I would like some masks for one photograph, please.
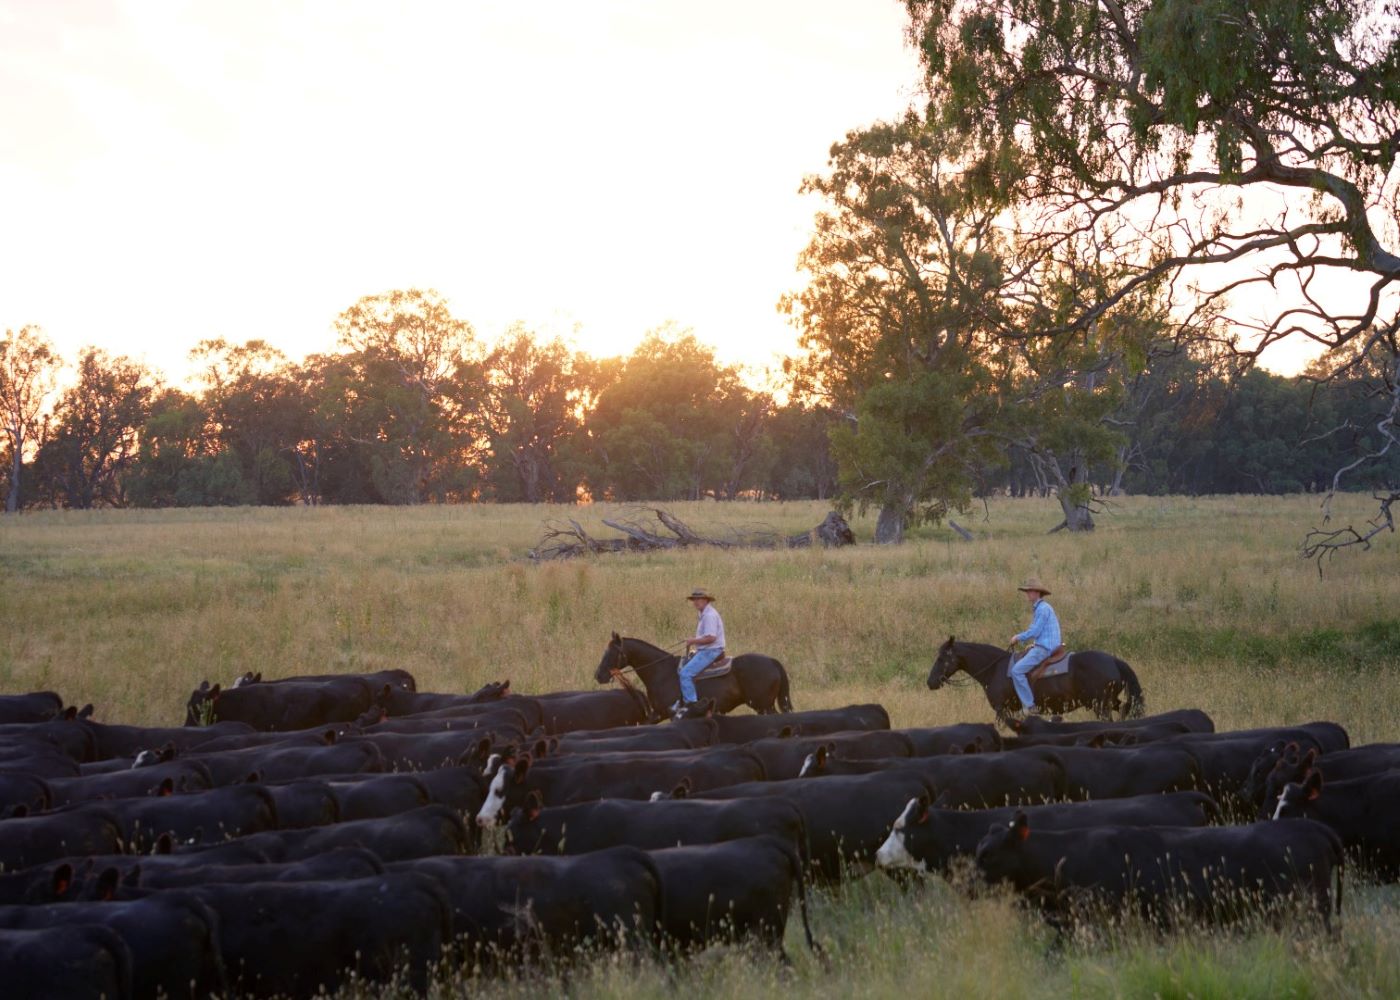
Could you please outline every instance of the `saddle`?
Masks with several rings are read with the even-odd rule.
[[[730,672],[733,664],[733,657],[726,654],[704,669],[694,678],[696,681],[704,679],[722,676]]]
[[[1032,685],[1044,678],[1065,675],[1069,669],[1069,659],[1071,654],[1062,643],[1052,652],[1050,656],[1030,672],[1028,679]]]

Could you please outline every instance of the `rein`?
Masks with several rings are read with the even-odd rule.
[[[630,671],[637,675],[641,680],[639,671],[653,666],[672,658],[675,654],[668,652],[664,652],[660,657],[636,666],[624,662],[622,666],[609,669],[610,676],[634,697],[639,698],[641,702],[653,716],[657,714],[648,694],[645,689],[645,682],[643,679],[643,689],[639,690],[627,677],[625,672]],[[625,653],[625,649],[620,649],[620,652]]]

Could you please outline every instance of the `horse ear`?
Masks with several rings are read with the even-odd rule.
[[[621,643],[621,638],[618,632],[614,631],[611,634],[611,643],[616,645]]]

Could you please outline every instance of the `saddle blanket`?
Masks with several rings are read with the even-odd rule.
[[[1068,651],[1064,656],[1052,662],[1045,663],[1033,669],[1029,677],[1033,683],[1043,678],[1061,676],[1068,673],[1070,659],[1074,654]]]
[[[726,655],[717,660],[712,664],[696,675],[695,680],[699,680],[722,676],[730,672],[733,664],[733,657]]]

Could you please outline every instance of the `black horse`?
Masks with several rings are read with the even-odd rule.
[[[1088,707],[1101,719],[1138,717],[1144,713],[1144,699],[1139,680],[1130,665],[1110,654],[1099,651],[1082,651],[1070,655],[1068,673],[1040,680],[1034,687],[1038,705],[1047,711],[1061,713],[1082,706]],[[951,636],[940,648],[927,680],[928,689],[937,690],[957,671],[964,671],[982,686],[999,722],[1011,728],[1011,717],[1022,708],[1009,675],[1011,653],[1005,649],[987,644],[958,642]]]
[[[734,658],[732,667],[725,675],[697,680],[697,691],[702,703],[713,698],[715,712],[726,713],[744,703],[761,715],[792,711],[788,676],[783,666],[777,659],[761,654],[744,654]],[[655,715],[658,708],[663,712],[680,698],[679,657],[642,640],[622,636],[614,632],[595,672],[595,681],[604,685],[630,667],[644,685]]]

